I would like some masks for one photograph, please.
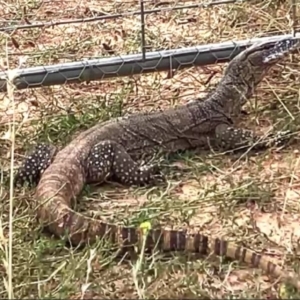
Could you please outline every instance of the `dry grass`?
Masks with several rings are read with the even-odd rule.
[[[80,198],[79,210],[92,209],[109,221],[137,225],[146,220],[167,226],[199,228],[212,236],[221,236],[266,254],[286,268],[298,271],[299,206],[300,176],[299,152],[296,138],[294,143],[279,151],[273,149],[246,155],[194,152],[179,155],[166,162],[168,183],[159,187],[135,188],[109,184],[99,187],[87,187]],[[36,223],[32,202],[33,190],[17,188],[14,193],[13,226],[13,291],[16,298],[140,298],[277,298],[285,295],[274,280],[249,267],[220,259],[201,258],[188,261],[181,255],[165,259],[156,256],[142,261],[141,268],[135,273],[137,262],[121,262],[105,252],[99,244],[80,250],[69,249],[60,241],[44,234]],[[63,147],[78,132],[101,120],[137,111],[166,108],[205,95],[221,77],[225,64],[206,67],[185,69],[169,79],[166,72],[112,79],[106,81],[14,91],[14,108],[9,95],[1,94],[0,119],[2,146],[0,150],[2,171],[8,171],[11,157],[11,125],[14,114],[16,119],[15,165],[19,164],[30,143],[48,140]],[[289,1],[272,1],[266,0],[202,9],[191,9],[147,15],[147,45],[153,49],[172,48],[278,34],[290,33],[291,27]],[[11,34],[19,46],[18,50],[6,35],[1,35],[0,64],[3,70],[8,68],[6,58],[7,53],[10,68],[17,67],[21,60],[26,67],[107,55],[104,44],[108,46],[116,55],[140,51],[139,16],[118,19],[17,31]],[[281,65],[277,66],[263,82],[246,108],[249,113],[241,122],[241,126],[265,133],[273,124],[277,130],[287,126],[298,132],[300,91],[299,56],[289,58]],[[101,1],[101,8],[98,1],[0,1],[1,26],[25,22],[24,17],[31,22],[90,17],[104,13],[113,13],[139,9],[137,1]],[[0,273],[7,281],[7,260],[9,209],[9,186],[5,179],[1,187],[1,224]],[[7,298],[7,288],[1,280],[0,297]],[[159,1],[146,1],[146,9],[152,9]],[[188,1],[177,1],[176,5],[190,4]],[[213,71],[216,75],[210,82],[206,83]]]

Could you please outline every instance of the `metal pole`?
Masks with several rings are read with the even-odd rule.
[[[141,18],[141,40],[142,56],[144,61],[146,58],[146,50],[145,33],[145,20],[144,5],[144,1],[142,0],[140,0]]]

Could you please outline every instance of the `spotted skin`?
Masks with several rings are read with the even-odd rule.
[[[134,162],[123,146],[114,141],[107,140],[100,142],[92,148],[85,164],[86,172],[87,176],[86,181],[88,183],[101,183],[106,179],[112,177],[124,184],[137,185],[143,185],[151,183],[158,179],[162,179],[159,173],[159,167],[150,165],[148,166],[141,166]],[[42,174],[49,166],[55,157],[57,152],[57,148],[51,145],[43,144],[39,144],[27,157],[18,171],[15,178],[15,183],[23,185],[26,181],[31,185],[37,185]]]
[[[85,182],[90,183],[100,183],[109,178],[112,178],[124,184],[133,185],[143,185],[153,183],[163,179],[159,173],[159,167],[154,165],[149,165],[141,166],[132,159],[123,146],[114,141],[106,140],[108,141],[102,141],[92,148],[85,164],[87,177]],[[279,146],[289,139],[289,131],[284,131],[271,134],[264,139],[250,130],[228,126],[227,124],[221,124],[216,127],[216,140],[219,147],[224,150],[233,150],[237,148],[250,147],[254,150],[258,150],[275,146]],[[37,185],[42,174],[49,166],[53,160],[58,149],[52,145],[43,144],[39,144],[30,154],[25,160],[17,173],[15,180],[16,184],[24,184],[25,181],[32,185]]]
[[[113,177],[122,183],[133,185],[143,185],[151,182],[152,178],[154,180],[159,169],[154,166],[140,166],[134,162],[123,146],[114,141],[102,141],[93,147],[87,160],[87,182],[101,182],[104,178]]]
[[[234,150],[234,148],[250,147],[254,150],[259,150],[276,146],[277,147],[283,145],[290,139],[290,131],[279,131],[275,133],[270,133],[265,137],[257,135],[254,131],[248,130],[241,128],[232,127],[225,124],[221,124],[216,127],[216,139],[218,142],[219,147],[225,150]]]
[[[23,184],[27,181],[30,185],[34,185],[38,184],[40,178],[43,173],[49,166],[53,160],[58,150],[55,146],[42,143],[35,147],[33,151],[28,155],[19,169],[15,177],[15,184]]]

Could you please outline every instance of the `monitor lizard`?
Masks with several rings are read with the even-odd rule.
[[[35,195],[38,203],[37,216],[41,223],[57,236],[64,236],[66,231],[71,244],[76,245],[94,242],[97,237],[108,239],[122,248],[131,249],[135,246],[139,249],[144,233],[138,228],[119,226],[84,216],[72,210],[72,202],[78,195],[85,184],[93,182],[102,183],[107,177],[112,177],[124,184],[148,184],[157,174],[157,165],[142,165],[138,163],[142,155],[154,153],[160,150],[166,153],[195,148],[211,148],[232,149],[238,147],[252,147],[256,148],[267,147],[280,143],[286,136],[284,132],[272,134],[262,141],[260,136],[249,130],[233,127],[242,107],[252,95],[256,86],[260,83],[269,70],[273,66],[289,53],[299,48],[299,40],[289,38],[276,42],[266,42],[253,45],[240,53],[230,61],[220,82],[205,101],[195,101],[160,112],[144,113],[121,117],[98,124],[78,135],[73,141],[60,151],[53,145],[40,144],[26,159],[18,171],[15,180],[20,183],[27,181],[37,184]],[[156,248],[162,251],[188,251],[206,253],[211,245],[214,253],[251,264],[255,267],[259,267],[269,274],[285,278],[300,289],[300,281],[294,273],[284,271],[265,257],[247,249],[217,238],[211,240],[200,232],[190,233],[184,230],[151,229],[147,234],[146,249]]]

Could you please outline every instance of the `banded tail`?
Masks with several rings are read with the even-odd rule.
[[[119,226],[86,218],[75,213],[69,213],[65,220],[69,224],[63,223],[62,225],[72,229],[72,233],[68,235],[69,239],[73,244],[78,245],[84,242],[85,243],[95,242],[97,235],[99,239],[104,239],[110,242],[112,246],[120,249],[121,253],[136,251],[140,252],[143,242],[146,236],[145,248],[146,252],[158,251],[165,252],[189,252],[207,255],[212,252],[214,255],[226,257],[246,264],[256,268],[260,269],[270,276],[277,278],[292,285],[300,292],[300,278],[296,273],[284,271],[281,267],[269,260],[267,256],[258,254],[253,251],[219,238],[210,239],[209,237],[198,232],[194,233],[189,233],[185,230],[177,230],[155,229],[150,230],[146,233],[141,229]],[[76,226],[78,232],[74,231]],[[73,228],[71,224],[76,225]]]

